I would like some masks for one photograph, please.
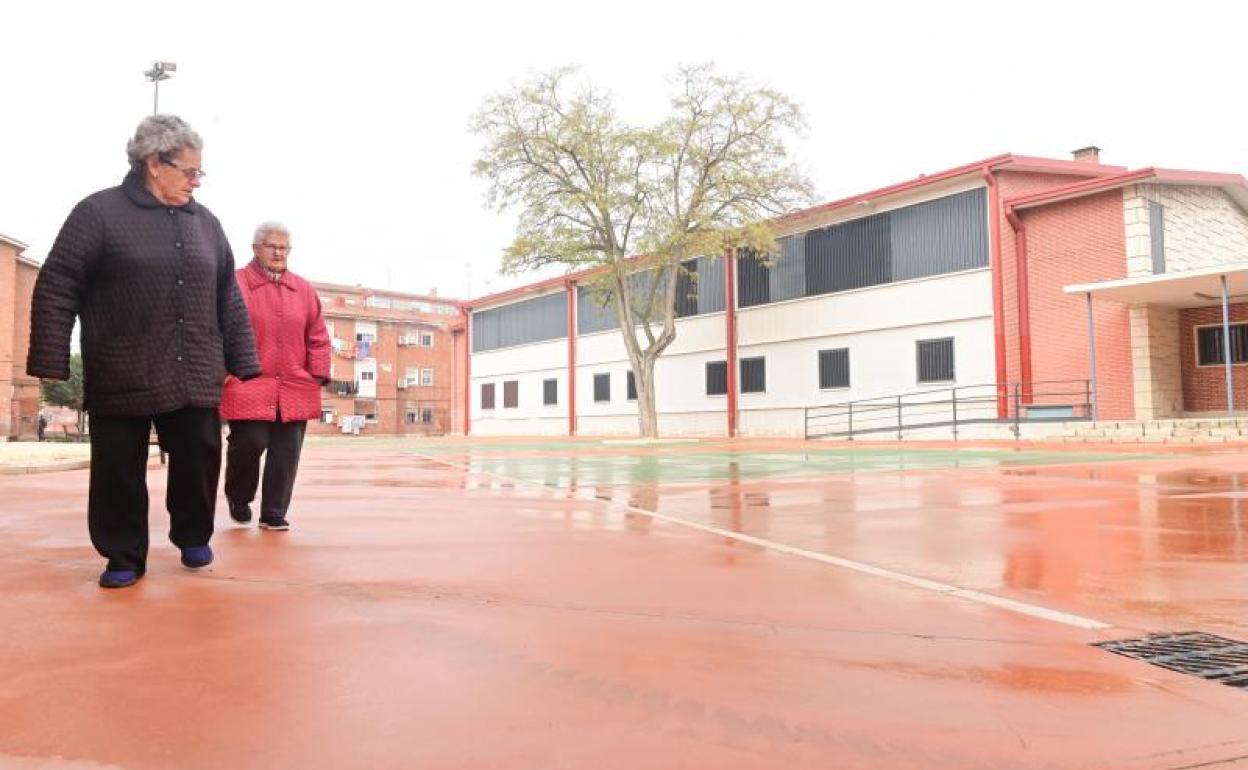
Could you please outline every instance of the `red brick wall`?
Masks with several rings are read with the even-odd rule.
[[[1221,306],[1181,310],[1179,315],[1180,333],[1180,354],[1185,412],[1220,412],[1226,409],[1225,371],[1222,365],[1197,367],[1196,342],[1196,326],[1220,325],[1222,321]],[[1232,369],[1232,384],[1237,410],[1248,408],[1248,365],[1234,365]],[[1230,305],[1230,321],[1235,322],[1248,322],[1248,304],[1240,303]]]
[[[1063,286],[1125,277],[1126,266],[1122,195],[1118,190],[1019,212],[1026,232],[1030,312],[1032,375],[1035,381],[1089,378],[1089,368],[1086,298],[1062,293]],[[1131,419],[1134,415],[1133,370],[1127,306],[1093,301],[1096,326],[1098,380],[1101,419]],[[1012,289],[1006,295],[1013,294],[1014,329],[1017,325],[1017,292]]]
[[[36,425],[41,398],[38,379],[29,376],[24,372],[29,346],[31,304],[38,267],[24,262],[18,262],[16,266],[16,277],[13,304],[14,319],[13,372],[14,400],[12,436],[36,436]]]
[[[996,173],[1002,207],[996,214],[1001,235],[1002,257],[1003,304],[1006,347],[1006,365],[1007,379],[1011,382],[1022,381],[1020,347],[1019,302],[1016,242],[1015,234],[1004,213],[1004,202],[1011,198],[1069,185],[1084,179],[1076,176],[1002,171]],[[1041,378],[1033,365],[1033,378]],[[1033,323],[1033,339],[1037,332]]]
[[[335,423],[310,425],[310,432],[321,434],[341,433],[336,418],[356,413],[356,400],[372,402],[378,422],[365,424],[361,435],[441,434],[451,432],[454,382],[453,377],[454,356],[452,334],[449,329],[431,328],[430,323],[448,326],[455,317],[441,316],[434,320],[414,313],[405,321],[398,312],[336,303],[327,307],[333,326],[333,336],[349,346],[355,346],[356,320],[366,320],[376,325],[377,338],[369,353],[376,362],[376,397],[372,399],[336,396],[327,390],[322,393],[323,406],[334,411]],[[408,367],[434,369],[434,386],[413,385],[400,389],[397,380],[406,379]],[[347,381],[355,380],[355,360],[344,352],[334,355],[333,379]],[[418,410],[423,407],[434,409],[434,425],[408,424],[406,418],[408,410]],[[419,336],[422,331],[434,334],[433,348],[398,344],[401,336]],[[337,313],[351,313],[354,317],[345,317]]]
[[[0,441],[7,440],[13,429],[12,421],[17,409],[10,396],[14,371],[24,367],[24,361],[20,366],[14,357],[14,345],[16,312],[17,254],[16,249],[6,243],[0,243]]]

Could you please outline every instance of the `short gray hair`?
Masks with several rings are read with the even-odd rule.
[[[284,235],[289,239],[291,236],[290,230],[282,223],[275,221],[264,221],[257,227],[253,236],[252,244],[259,244],[263,242],[264,237],[270,233],[279,233]]]
[[[126,150],[131,169],[141,169],[151,155],[171,156],[184,148],[202,150],[203,140],[190,126],[186,121],[174,115],[153,115],[143,119],[138,126],[134,135],[128,142]]]

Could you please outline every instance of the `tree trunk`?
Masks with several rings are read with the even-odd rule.
[[[643,356],[640,367],[635,367],[634,377],[637,393],[637,399],[639,414],[639,435],[644,438],[658,438],[657,410],[655,404],[654,373],[654,359]]]

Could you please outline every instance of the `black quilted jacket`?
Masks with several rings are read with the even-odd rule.
[[[69,346],[75,317],[80,317],[86,409],[92,414],[119,416],[151,416],[189,406],[215,408],[219,403],[226,370],[245,380],[260,374],[249,317],[235,279],[233,255],[218,219],[194,200],[182,207],[165,207],[144,187],[141,177],[132,173],[119,186],[98,192],[81,201],[68,216],[38,276],[34,291],[27,373],[40,378],[65,379],[69,374]]]

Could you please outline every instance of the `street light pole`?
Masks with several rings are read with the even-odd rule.
[[[170,73],[177,71],[177,65],[173,62],[166,62],[156,61],[150,70],[144,72],[145,77],[154,84],[154,93],[153,114],[158,114],[159,82],[170,78]]]

